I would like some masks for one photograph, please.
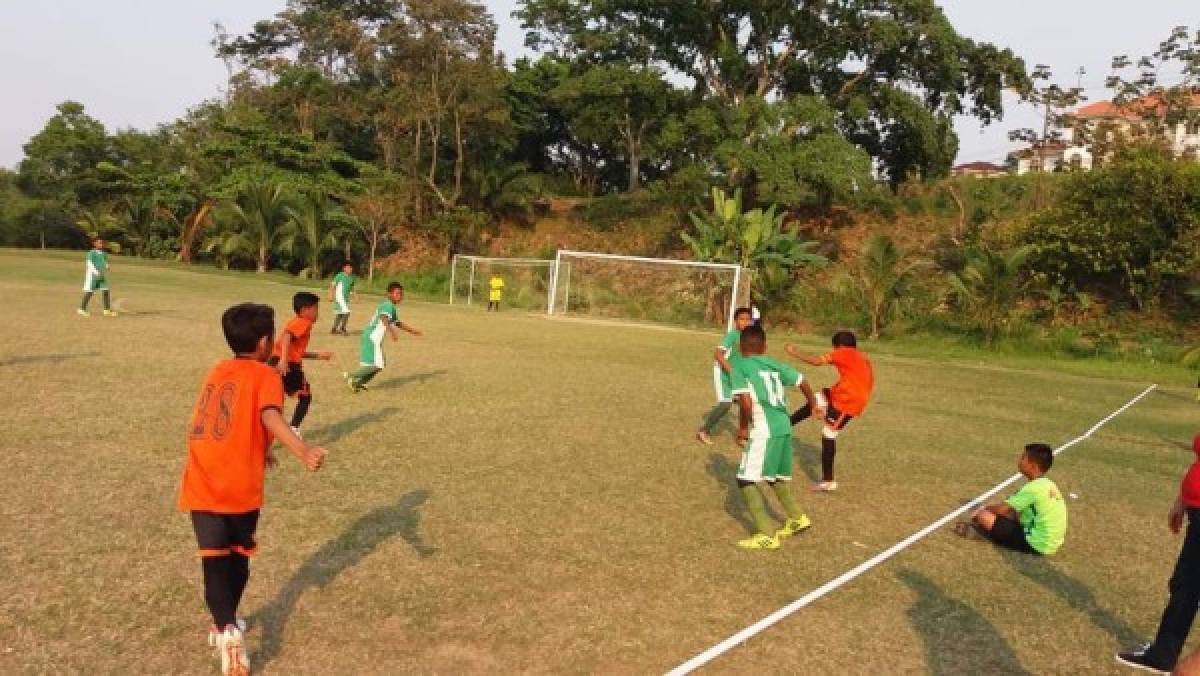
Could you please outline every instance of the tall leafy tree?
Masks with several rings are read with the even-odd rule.
[[[18,183],[27,194],[35,197],[59,199],[82,204],[95,204],[103,195],[103,184],[97,166],[111,158],[109,139],[102,123],[86,114],[83,104],[67,100],[56,107],[57,113],[49,119],[43,129],[33,136],[24,147],[25,156],[18,166]]]

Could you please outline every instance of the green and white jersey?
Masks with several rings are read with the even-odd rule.
[[[380,319],[386,316],[391,324],[398,322],[398,312],[394,303],[389,300],[383,300],[376,308],[371,320],[363,332],[364,342],[367,341],[378,344],[382,341],[387,332],[386,324]]]
[[[1043,476],[1029,482],[1018,492],[1006,500],[1007,504],[1018,512],[1020,523],[1030,546],[1041,554],[1049,556],[1057,552],[1064,541],[1067,528],[1067,508],[1059,490],[1053,481]]]
[[[730,375],[723,370],[718,362],[714,360],[713,365],[713,374],[715,394],[718,402],[728,402],[732,400]],[[739,350],[740,334],[739,330],[734,329],[727,332],[719,344],[718,349],[723,350],[726,359],[732,363],[735,359],[740,357]]]
[[[758,439],[785,436],[790,436],[792,429],[786,395],[786,388],[795,387],[803,382],[803,377],[796,369],[763,355],[743,356],[733,363],[732,382],[733,395],[749,394],[752,402],[752,418],[749,437]]]
[[[336,308],[336,314],[349,314],[350,310],[350,296],[354,286],[356,279],[354,275],[343,272],[338,272],[333,279],[334,295],[334,301]]]
[[[89,292],[108,288],[106,281],[106,272],[108,268],[107,253],[102,250],[94,248],[88,251],[85,260],[86,269],[83,290]]]

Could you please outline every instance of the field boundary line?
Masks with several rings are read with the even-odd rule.
[[[766,629],[876,567],[968,511],[974,508],[1022,477],[1021,473],[1016,473],[957,509],[940,518],[868,560],[849,570],[793,602],[725,639],[668,672],[668,676],[682,676],[704,666],[716,658],[752,638]],[[1065,443],[1053,451],[1056,456],[1090,437],[1106,424],[1136,404],[1159,387],[1153,383],[1135,397],[1088,429],[1085,433]]]

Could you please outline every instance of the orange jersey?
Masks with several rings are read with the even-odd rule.
[[[839,347],[821,358],[822,363],[834,365],[839,373],[839,380],[830,390],[833,405],[840,411],[852,416],[860,416],[867,405],[872,391],[874,382],[872,366],[866,355],[855,348]]]
[[[180,510],[237,514],[259,509],[262,505],[266,452],[274,439],[262,423],[261,412],[268,408],[282,409],[284,398],[282,382],[277,372],[265,364],[251,359],[227,359],[216,364],[206,378],[187,430],[188,452],[178,503]]]
[[[291,340],[285,362],[292,363],[301,363],[307,350],[308,344],[311,337],[312,321],[296,315],[284,328],[284,334],[290,334]],[[277,340],[273,349],[272,356],[282,358],[281,350],[283,335]]]

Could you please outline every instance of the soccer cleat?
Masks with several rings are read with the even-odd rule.
[[[103,311],[103,316],[108,317],[118,317],[118,312],[106,309],[104,310]]]
[[[742,549],[751,550],[772,550],[780,548],[780,543],[778,538],[759,533],[749,538],[737,542],[737,546]]]
[[[228,625],[219,637],[218,646],[220,652],[222,667],[222,675],[227,676],[249,676],[250,672],[249,660],[242,631],[233,625]]]
[[[837,490],[838,486],[837,481],[821,481],[811,485],[809,489],[812,492],[833,492]]]
[[[79,316],[87,317],[91,317],[90,312],[84,309],[80,308],[76,310],[76,312]]]
[[[302,435],[299,427],[297,426],[290,426],[290,428],[293,432],[298,438],[303,439],[303,435]]]
[[[354,380],[352,376],[348,372],[343,372],[342,375],[346,382],[349,388],[352,393],[357,393],[359,389]]]
[[[209,626],[208,637],[208,645],[213,648],[217,648],[219,644],[219,640],[222,634],[215,624]],[[236,618],[235,623],[239,631],[245,633],[247,626],[247,621],[243,618]]]
[[[701,429],[696,433],[695,438],[703,444],[708,445],[713,445],[714,443],[711,437],[707,431]]]
[[[1154,664],[1148,661],[1146,656],[1151,644],[1147,643],[1131,651],[1118,653],[1115,655],[1116,661],[1130,667],[1151,673],[1165,675],[1170,673],[1170,669],[1165,669]]]
[[[790,518],[786,520],[782,528],[778,529],[775,534],[776,540],[780,539],[798,534],[810,528],[813,525],[807,515],[802,515],[798,518],[794,519]]]

